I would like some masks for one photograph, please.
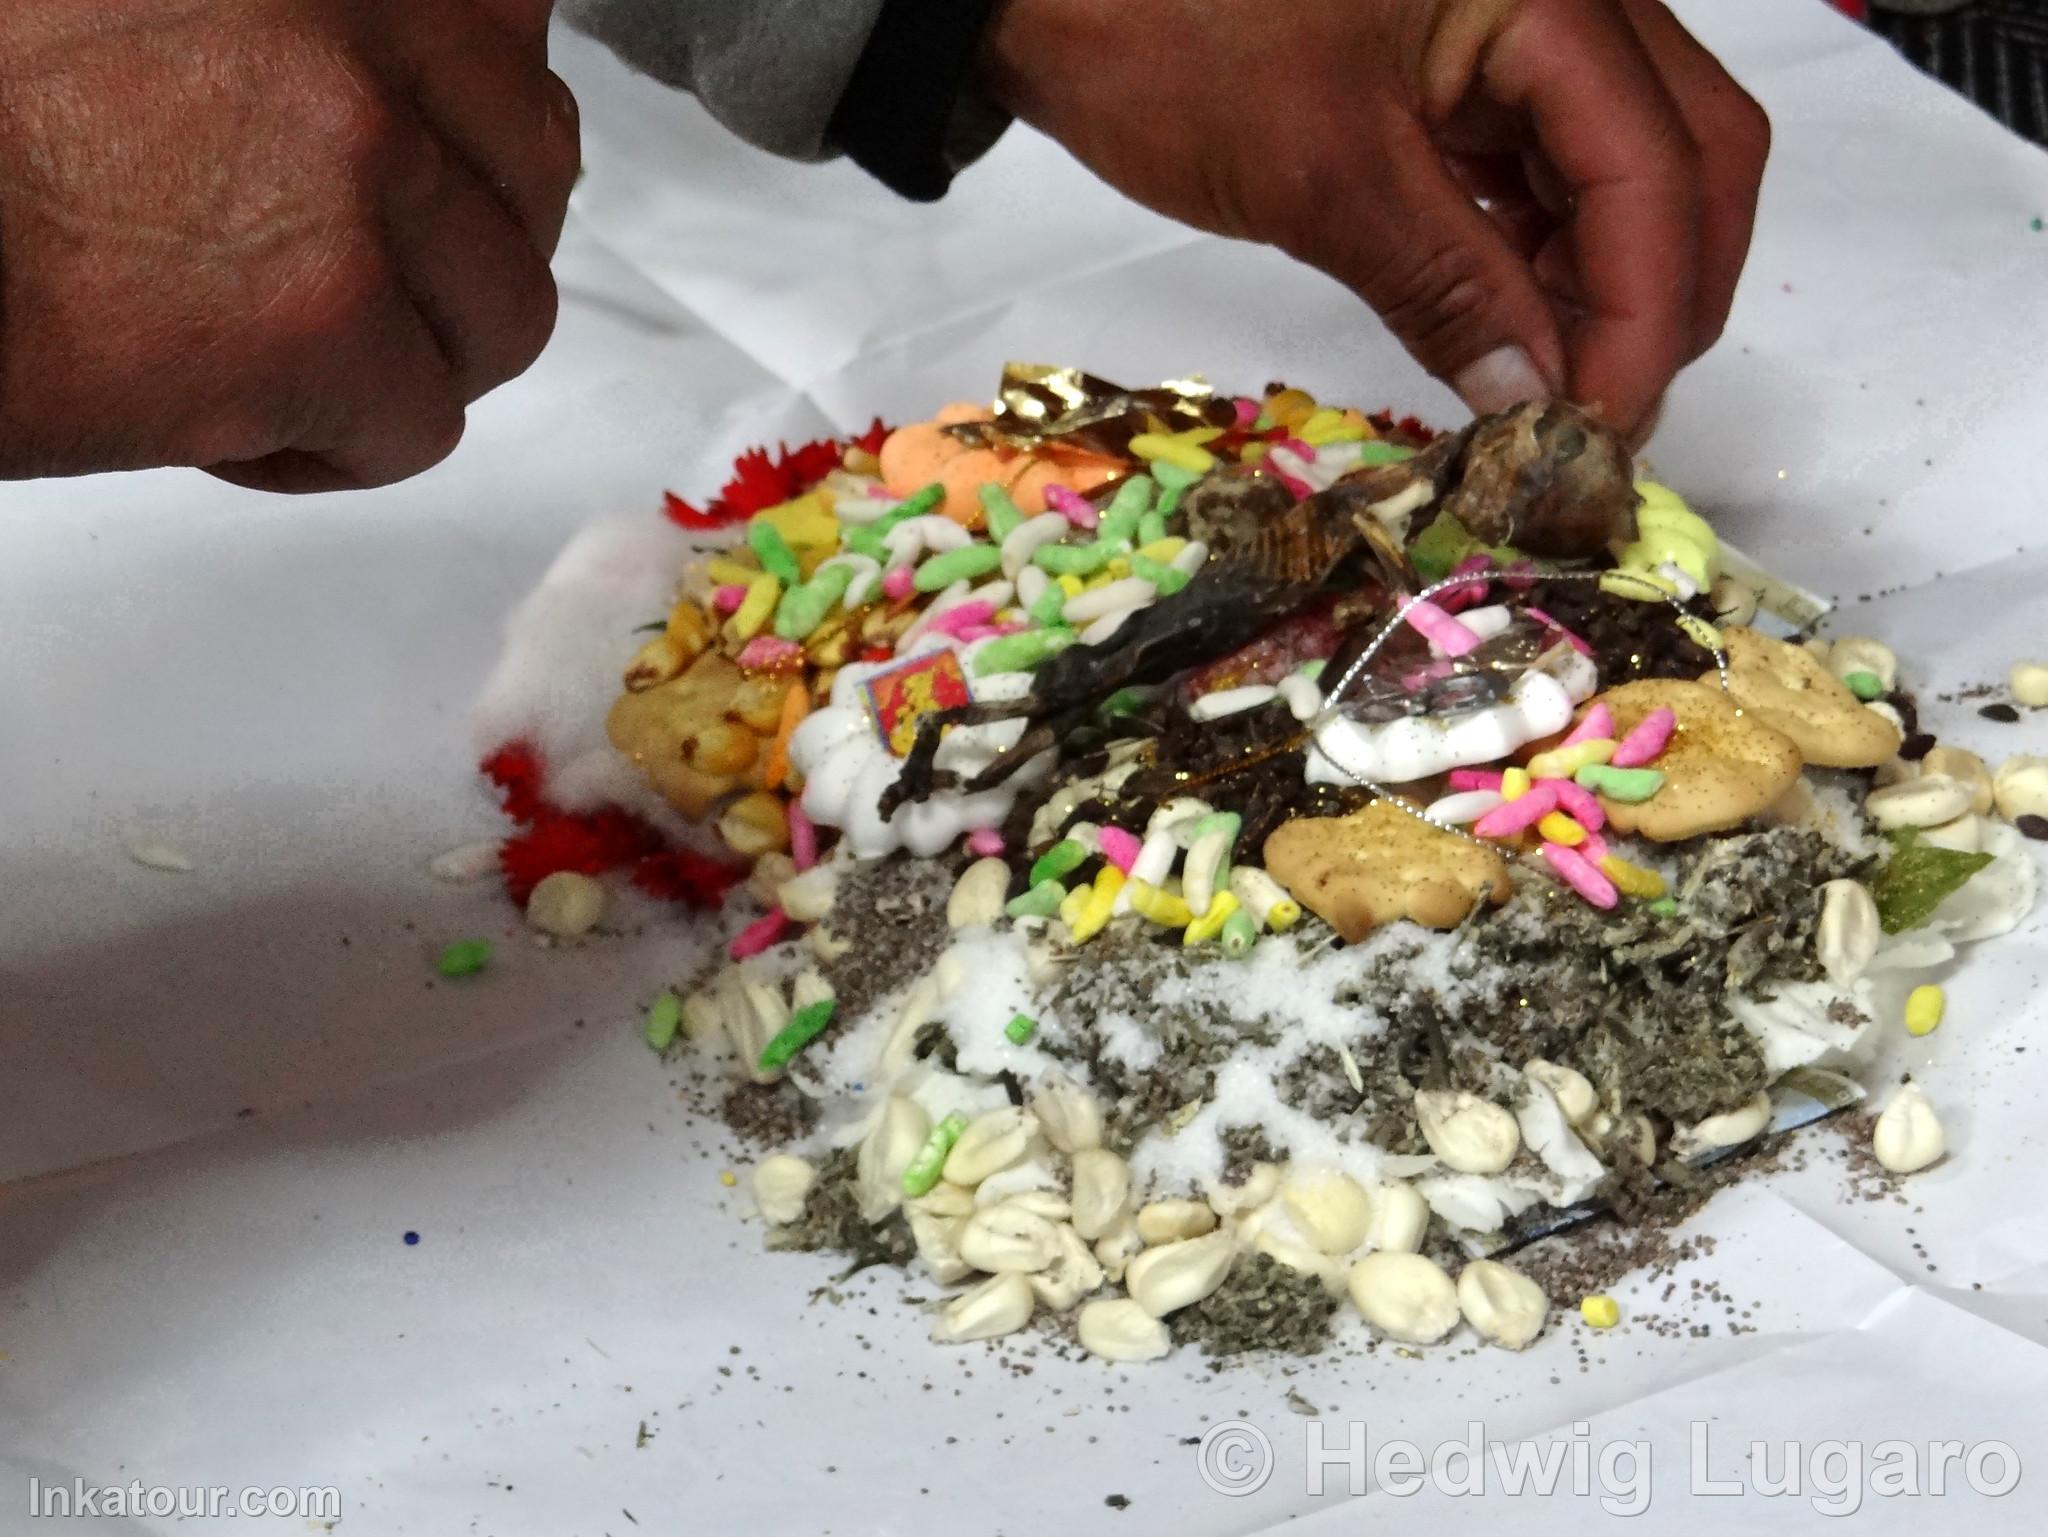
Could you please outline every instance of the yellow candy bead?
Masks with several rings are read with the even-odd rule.
[[[1667,887],[1663,878],[1656,872],[1633,864],[1614,855],[1610,854],[1599,861],[1599,868],[1621,894],[1645,900],[1656,900],[1666,895]]]
[[[1588,1326],[1595,1329],[1603,1330],[1615,1327],[1620,1320],[1620,1310],[1618,1302],[1610,1296],[1602,1294],[1583,1297],[1580,1307],[1581,1316]]]
[[[727,637],[736,643],[742,644],[757,635],[769,622],[781,597],[782,585],[774,576],[757,572],[748,585],[746,597],[728,620],[725,629]]]
[[[1531,779],[1571,779],[1581,768],[1594,764],[1608,764],[1617,744],[1610,738],[1596,738],[1553,749],[1539,754],[1530,760],[1526,770]]]
[[[1150,921],[1165,927],[1184,928],[1193,921],[1194,915],[1184,900],[1144,880],[1130,879],[1125,886],[1132,909]]]
[[[1927,984],[1915,988],[1908,997],[1905,1009],[1905,1027],[1910,1035],[1920,1037],[1932,1033],[1942,1022],[1945,1012],[1945,992],[1939,985]]]
[[[1513,801],[1528,793],[1532,782],[1532,775],[1524,768],[1511,766],[1503,771],[1501,793],[1506,800]]]
[[[1207,942],[1217,937],[1227,919],[1238,910],[1239,904],[1235,896],[1226,890],[1216,892],[1206,913],[1188,924],[1184,932],[1184,946],[1191,947]]]
[[[1561,812],[1550,812],[1538,821],[1537,830],[1545,840],[1568,847],[1575,847],[1583,843],[1587,836],[1585,829],[1569,816]]]

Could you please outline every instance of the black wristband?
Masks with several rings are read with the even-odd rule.
[[[954,122],[995,0],[886,0],[832,119],[829,131],[831,142],[862,168],[898,194],[919,202],[942,198],[958,168],[947,153]]]

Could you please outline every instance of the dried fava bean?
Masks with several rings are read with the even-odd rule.
[[[1080,1310],[1076,1322],[1077,1337],[1083,1348],[1102,1359],[1117,1362],[1140,1362],[1160,1359],[1171,1351],[1171,1337],[1165,1325],[1130,1299],[1088,1301]]]
[[[996,1338],[1017,1331],[1028,1323],[1037,1301],[1028,1282],[1022,1274],[999,1274],[959,1295],[943,1309],[931,1336],[934,1343],[949,1344]]]
[[[1946,1150],[1944,1129],[1920,1087],[1909,1083],[1901,1088],[1878,1116],[1872,1131],[1872,1149],[1879,1163],[1890,1172],[1904,1174],[1916,1172],[1939,1160]]]
[[[965,1217],[926,1210],[911,1206],[906,1209],[907,1221],[918,1256],[936,1282],[945,1286],[964,1279],[974,1271],[958,1254],[958,1238],[965,1225]]]
[[[1523,1068],[1524,1074],[1549,1090],[1557,1102],[1567,1121],[1575,1126],[1585,1123],[1598,1108],[1597,1094],[1589,1080],[1575,1069],[1539,1058],[1530,1060]]]
[[[1219,1232],[1151,1247],[1130,1259],[1126,1267],[1124,1283],[1133,1301],[1157,1318],[1206,1298],[1220,1286],[1229,1270],[1235,1254],[1235,1242],[1229,1234]]]
[[[1003,914],[1010,876],[1007,864],[1001,858],[989,857],[975,861],[963,872],[949,897],[946,918],[949,929],[991,926]]]
[[[1021,1161],[1028,1154],[1037,1120],[1023,1107],[1011,1106],[975,1118],[955,1142],[943,1165],[943,1177],[951,1183],[972,1187],[996,1173]]]
[[[2012,665],[2009,676],[2010,691],[2017,702],[2030,708],[2048,707],[2048,664],[2036,662],[2022,662]]]
[[[1371,1202],[1364,1188],[1355,1180],[1339,1171],[1300,1174],[1290,1179],[1280,1192],[1282,1205],[1304,1238],[1323,1255],[1350,1254],[1363,1242],[1371,1222]]]
[[[961,1258],[980,1271],[1026,1274],[1045,1269],[1059,1256],[1058,1232],[1051,1221],[1009,1201],[978,1211],[967,1220],[957,1243]]]
[[[1399,1181],[1376,1186],[1370,1196],[1371,1218],[1365,1239],[1375,1251],[1399,1253],[1418,1252],[1429,1228],[1430,1210],[1424,1197],[1410,1185]]]
[[[1437,1342],[1457,1327],[1461,1314],[1456,1287],[1447,1273],[1437,1263],[1418,1253],[1374,1252],[1355,1262],[1346,1281],[1350,1298],[1364,1318],[1382,1333],[1395,1340],[1419,1345]]]
[[[1972,794],[1967,786],[1941,775],[1923,772],[1920,777],[1873,790],[1865,800],[1865,810],[1880,829],[1894,831],[1909,828],[1928,828],[1950,822],[1968,812]]]
[[[1205,1236],[1217,1227],[1217,1215],[1205,1202],[1191,1199],[1169,1199],[1149,1202],[1138,1210],[1136,1217],[1140,1238],[1148,1245],[1161,1245],[1184,1239]]]
[[[597,926],[603,917],[607,899],[604,886],[592,877],[572,871],[559,871],[545,877],[533,887],[525,911],[526,921],[530,927],[557,938],[568,939],[579,938]]]
[[[1499,1262],[1482,1259],[1468,1262],[1461,1270],[1456,1283],[1456,1294],[1464,1317],[1483,1338],[1512,1350],[1522,1350],[1539,1335],[1549,1312],[1548,1299],[1538,1285],[1523,1274]]]
[[[1988,766],[1980,756],[1966,749],[1947,746],[1932,746],[1920,757],[1921,771],[1926,774],[1945,776],[1966,786],[1970,791],[1971,797],[1969,809],[1977,815],[1989,814],[1994,808],[1993,780]]]
[[[1519,1130],[1512,1113],[1467,1091],[1423,1090],[1414,1095],[1414,1110],[1420,1129],[1432,1152],[1448,1167],[1459,1173],[1498,1174],[1507,1168],[1520,1146]]]
[[[1768,1124],[1772,1113],[1772,1105],[1768,1092],[1760,1091],[1734,1110],[1708,1117],[1674,1135],[1673,1148],[1681,1157],[1744,1144],[1760,1134]]]
[[[753,1172],[753,1190],[757,1207],[764,1219],[775,1226],[794,1222],[801,1216],[806,1198],[816,1179],[816,1169],[807,1160],[793,1155],[777,1154],[764,1159]]]
[[[1048,1142],[1058,1151],[1072,1155],[1099,1148],[1102,1140],[1104,1120],[1101,1104],[1094,1093],[1056,1070],[1042,1078],[1031,1095],[1030,1105]]]
[[[1128,1164],[1119,1155],[1099,1147],[1079,1151],[1073,1155],[1071,1200],[1074,1226],[1082,1238],[1094,1240],[1105,1236],[1125,1218],[1130,1197],[1131,1179]]]
[[[1040,1304],[1053,1312],[1066,1312],[1104,1283],[1105,1271],[1090,1249],[1069,1224],[1063,1223],[1057,1229],[1059,1250],[1054,1262],[1047,1270],[1030,1274],[1028,1280]]]
[[[2048,757],[2020,755],[2008,759],[2000,765],[1994,777],[1994,798],[1999,813],[2014,823],[2024,816],[2048,816]]]
[[[1820,914],[1815,933],[1815,955],[1831,982],[1839,987],[1848,988],[1862,977],[1877,952],[1882,935],[1879,912],[1868,889],[1853,879],[1836,879],[1822,884]]]
[[[1240,1184],[1232,1185],[1220,1179],[1208,1182],[1206,1190],[1209,1206],[1224,1218],[1248,1212],[1263,1205],[1277,1193],[1280,1183],[1280,1170],[1277,1165],[1261,1162],[1253,1165]]]

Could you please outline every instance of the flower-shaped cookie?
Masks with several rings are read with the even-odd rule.
[[[1299,903],[1327,921],[1347,941],[1357,941],[1379,925],[1405,918],[1438,930],[1456,927],[1483,899],[1499,905],[1512,893],[1506,864],[1498,854],[1435,828],[1384,801],[1377,801],[1343,818],[1305,818],[1285,823],[1266,840],[1263,855],[1267,869]]]
[[[1809,651],[1743,626],[1722,631],[1729,672],[1729,690],[1739,706],[1794,742],[1806,764],[1837,768],[1874,768],[1893,759],[1901,743],[1901,734],[1891,722],[1866,706]],[[1702,683],[1719,687],[1716,673],[1703,674]]]
[[[1609,824],[1618,831],[1665,843],[1735,828],[1773,804],[1800,778],[1801,751],[1788,737],[1763,722],[1755,712],[1742,710],[1715,682],[1692,683],[1681,680],[1644,680],[1621,685],[1599,696],[1613,715],[1616,737],[1623,737],[1656,709],[1671,708],[1677,721],[1669,744],[1651,766],[1665,777],[1663,786],[1649,799],[1632,804],[1601,796]]]

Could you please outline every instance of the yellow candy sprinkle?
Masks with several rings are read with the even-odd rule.
[[[1207,912],[1187,925],[1184,934],[1184,946],[1192,947],[1216,938],[1220,933],[1225,921],[1238,910],[1239,904],[1235,896],[1226,890],[1215,892]]]
[[[1581,768],[1594,764],[1606,764],[1611,758],[1616,746],[1614,739],[1596,738],[1557,748],[1538,754],[1529,761],[1526,771],[1531,779],[1571,779]]]
[[[1945,992],[1939,985],[1927,984],[1914,988],[1907,1000],[1904,1017],[1905,1027],[1910,1035],[1920,1037],[1932,1033],[1941,1023],[1945,1013]]]
[[[1599,867],[1621,894],[1646,900],[1655,900],[1664,896],[1667,890],[1666,883],[1658,873],[1633,864],[1614,855],[1610,854],[1599,861]]]
[[[1659,595],[1676,596],[1678,591],[1676,584],[1664,577],[1650,572],[1612,570],[1601,574],[1598,585],[1600,590],[1610,595],[1636,601],[1659,601]]]
[[[764,628],[772,616],[781,596],[782,585],[774,576],[757,572],[749,583],[745,599],[727,621],[724,632],[734,642],[743,643],[751,639]]]
[[[1710,651],[1722,651],[1726,649],[1719,630],[1708,622],[1691,614],[1678,615],[1677,622],[1682,631],[1698,645]]]
[[[1313,446],[1329,440],[1326,434],[1343,424],[1343,413],[1336,408],[1322,407],[1312,412],[1299,426],[1294,435]]]
[[[1505,799],[1511,801],[1519,799],[1528,792],[1531,787],[1532,777],[1526,769],[1511,766],[1503,771],[1501,793]]]
[[[1149,882],[1132,878],[1126,885],[1131,907],[1143,917],[1156,924],[1167,927],[1184,928],[1194,921],[1194,915],[1183,898],[1166,892]]]
[[[1129,577],[1132,573],[1132,567],[1129,558],[1124,556],[1116,556],[1109,561],[1104,569],[1103,581],[1117,580]]]
[[[1092,888],[1088,886],[1076,886],[1067,890],[1060,903],[1059,918],[1071,929],[1077,925],[1092,893]]]
[[[1290,388],[1282,390],[1268,399],[1265,404],[1265,413],[1275,424],[1292,430],[1297,429],[1312,417],[1318,408],[1315,399],[1303,390]]]
[[[1067,598],[1079,597],[1086,588],[1084,583],[1078,575],[1071,573],[1062,573],[1054,579]]]
[[[706,566],[706,573],[712,582],[721,586],[749,586],[763,574],[758,566],[748,565],[728,557],[722,556],[711,559]]]
[[[1075,943],[1082,943],[1098,934],[1110,921],[1116,901],[1126,882],[1124,874],[1114,866],[1105,864],[1098,873],[1092,886],[1085,889],[1085,899],[1075,920],[1070,923]]]
[[[1268,909],[1265,922],[1268,929],[1276,933],[1286,932],[1300,920],[1301,908],[1292,898],[1286,898],[1272,904]]]
[[[1610,1296],[1602,1294],[1583,1297],[1580,1307],[1581,1316],[1589,1327],[1602,1330],[1614,1328],[1620,1320],[1620,1310],[1618,1302]]]
[[[1265,457],[1270,445],[1265,440],[1254,440],[1246,443],[1240,451],[1240,463],[1257,463]]]
[[[1204,474],[1215,466],[1215,456],[1197,443],[1175,436],[1146,433],[1131,437],[1128,447],[1131,453],[1144,460],[1165,462],[1193,474]]]
[[[1569,816],[1561,812],[1550,812],[1538,821],[1537,827],[1539,834],[1548,841],[1568,847],[1575,847],[1583,843],[1587,836],[1585,829]]]
[[[1170,564],[1187,546],[1187,540],[1180,537],[1168,537],[1144,546],[1138,550],[1138,554],[1163,564]]]

